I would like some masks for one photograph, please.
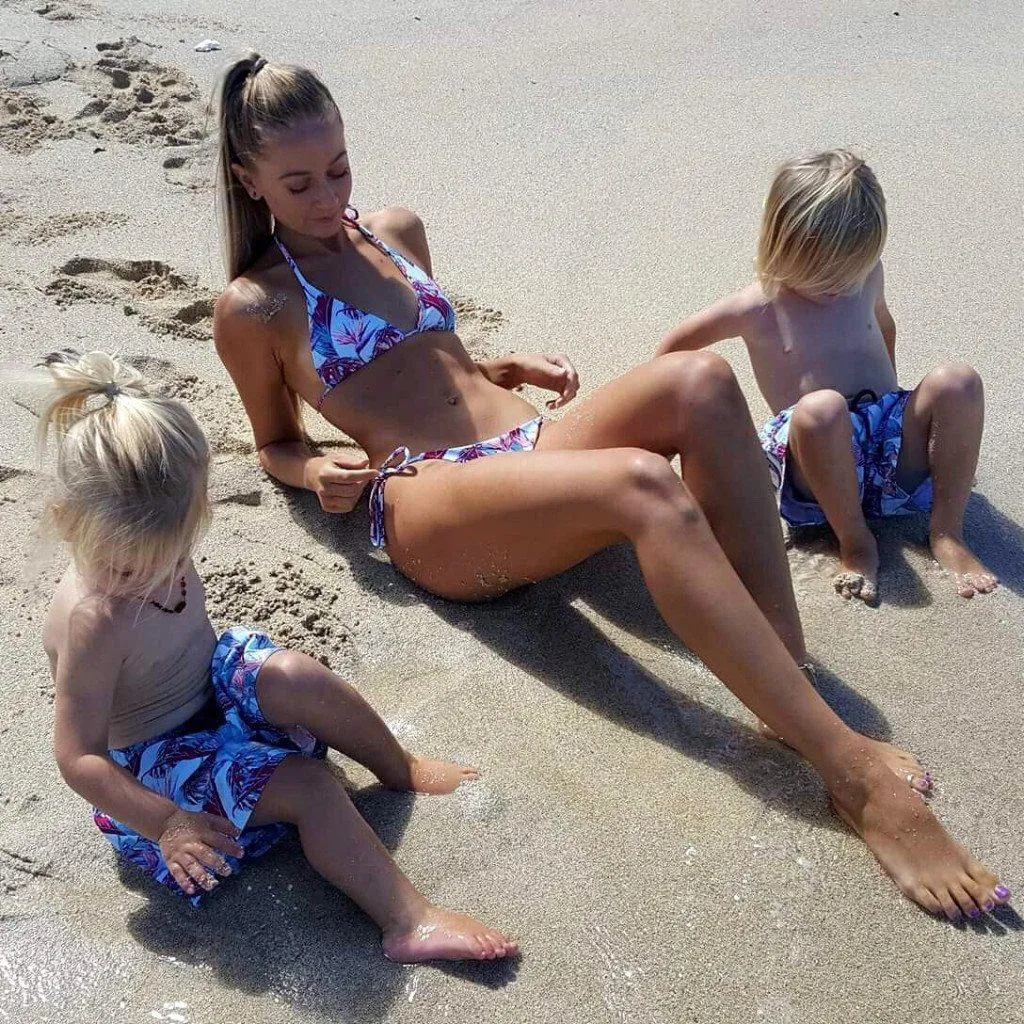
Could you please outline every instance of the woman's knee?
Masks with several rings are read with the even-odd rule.
[[[695,522],[703,518],[700,508],[689,490],[673,469],[668,460],[657,454],[641,449],[626,449],[620,454],[618,470],[619,485],[615,492],[615,500],[628,528],[647,526],[654,520],[668,518],[684,522]]]
[[[951,363],[942,365],[933,370],[925,377],[920,386],[931,398],[951,400],[964,404],[977,404],[983,402],[983,382],[977,371],[970,364],[960,363]]]
[[[713,406],[717,408],[734,403],[745,406],[743,395],[732,369],[728,362],[717,354],[707,351],[673,353],[660,358],[673,383],[673,390],[683,401],[686,408]]]
[[[831,434],[839,428],[851,429],[848,406],[845,398],[838,391],[823,389],[805,395],[796,403],[791,416],[791,432],[805,436]]]

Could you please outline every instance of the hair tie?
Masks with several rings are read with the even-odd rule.
[[[103,387],[102,392],[111,402],[119,395],[123,393],[123,390],[120,385],[115,382],[109,382]]]
[[[251,77],[255,77],[268,63],[266,59],[262,57],[258,57],[253,64],[249,73]]]

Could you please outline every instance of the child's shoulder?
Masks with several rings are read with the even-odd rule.
[[[755,281],[735,292],[725,300],[730,304],[733,315],[739,318],[744,328],[742,332],[745,337],[759,334],[773,319],[772,301],[765,293],[760,283]]]
[[[48,650],[66,649],[70,646],[93,648],[100,646],[118,648],[121,644],[127,622],[126,603],[120,599],[100,594],[83,585],[73,569],[69,569],[58,585],[50,605],[44,629],[44,643]]]

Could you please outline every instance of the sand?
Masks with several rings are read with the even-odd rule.
[[[774,162],[797,151],[847,144],[872,161],[890,200],[887,290],[899,329],[900,376],[911,385],[939,361],[969,359],[985,376],[989,419],[969,521],[972,541],[1005,581],[992,597],[963,602],[928,559],[919,521],[884,526],[881,608],[838,602],[828,582],[836,557],[827,537],[798,538],[790,551],[798,598],[825,692],[852,724],[910,747],[936,772],[938,816],[1012,885],[1024,885],[1022,731],[1024,544],[1020,183],[1021,5],[1012,3],[701,4],[642,2],[487,4],[456,0],[238,5],[17,0],[0,4],[0,357],[5,374],[59,347],[117,347],[194,408],[214,445],[215,524],[199,558],[216,625],[245,620],[326,661],[360,686],[412,748],[477,764],[485,776],[447,800],[384,795],[353,768],[360,804],[414,880],[435,898],[512,930],[525,950],[518,965],[399,968],[381,959],[373,926],[285,845],[196,911],[119,869],[80,799],[63,786],[49,752],[53,697],[38,628],[62,555],[40,551],[31,530],[47,481],[32,467],[32,402],[6,387],[0,451],[0,631],[8,657],[0,707],[0,1022],[407,1022],[709,1024],[1024,1021],[1024,962],[1015,915],[960,929],[931,919],[900,898],[861,845],[829,815],[821,786],[793,754],[756,736],[752,718],[672,637],[654,613],[628,551],[611,551],[568,575],[486,606],[460,606],[425,598],[368,551],[365,509],[331,520],[260,473],[240,405],[211,348],[210,301],[221,286],[211,184],[215,140],[204,104],[225,61],[248,48],[314,65],[333,87],[348,121],[358,207],[403,203],[425,217],[441,282],[459,297],[465,339],[476,353],[562,348],[577,360],[586,392],[644,358],[675,318],[748,280],[761,195]],[[726,346],[759,421],[764,412],[739,346]],[[207,37],[224,45],[210,54],[192,48]]]

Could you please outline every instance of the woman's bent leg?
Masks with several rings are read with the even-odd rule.
[[[642,365],[604,386],[558,421],[544,425],[537,448],[544,451],[632,447],[680,458],[683,480],[700,506],[723,551],[744,584],[797,663],[805,660],[806,653],[777,508],[766,463],[743,395],[727,362],[711,352],[667,354]]]
[[[525,583],[553,576],[610,544],[628,539],[633,545],[650,592],[669,626],[755,714],[797,749],[819,770],[840,813],[861,835],[904,892],[933,911],[945,908],[947,899],[967,912],[977,911],[978,901],[997,900],[996,879],[950,839],[910,787],[896,786],[871,743],[848,728],[813,689],[729,563],[694,498],[664,457],[633,448],[577,451],[542,451],[491,456],[467,464],[421,463],[410,476],[391,478],[385,496],[389,555],[398,568],[416,582],[440,596],[464,600],[484,599]]]

